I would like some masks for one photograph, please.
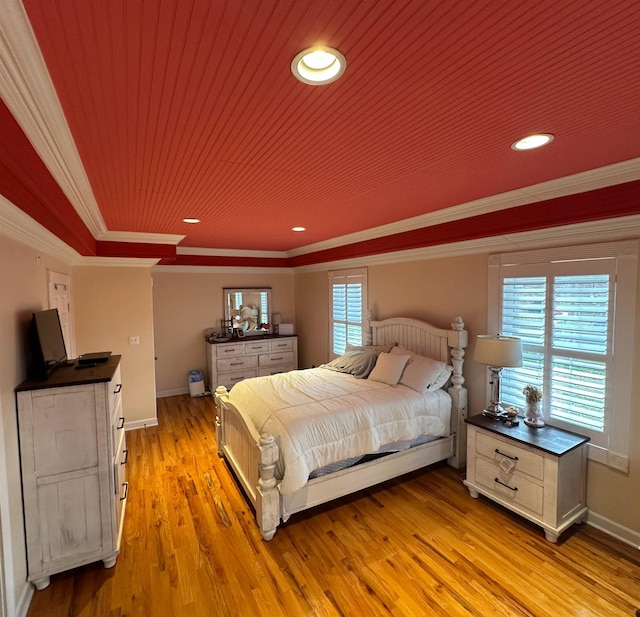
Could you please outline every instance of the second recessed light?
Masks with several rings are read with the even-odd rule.
[[[291,71],[296,78],[304,83],[312,85],[322,85],[330,83],[336,80],[344,73],[346,66],[346,60],[343,54],[336,49],[323,46],[316,46],[304,50],[298,53],[291,62]]]
[[[512,149],[520,151],[533,149],[549,144],[554,138],[554,134],[542,133],[540,134],[534,134],[523,138],[517,141],[512,144]]]

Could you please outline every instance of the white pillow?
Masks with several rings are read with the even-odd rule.
[[[385,352],[380,352],[375,366],[369,375],[368,379],[392,385],[396,385],[398,382],[406,365],[410,358],[410,355],[398,355]]]
[[[448,380],[452,371],[452,367],[441,361],[439,361],[416,354],[402,347],[396,347],[391,350],[390,354],[396,354],[409,355],[410,359],[404,370],[399,383],[408,387],[420,393],[423,393],[428,390],[434,390],[442,387]]]
[[[432,382],[428,388],[430,390],[435,390],[441,388],[446,384],[450,377],[453,371],[453,367],[449,365],[445,365],[436,379]]]

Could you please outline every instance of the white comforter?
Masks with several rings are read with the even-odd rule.
[[[245,380],[236,384],[230,392],[230,401],[250,417],[259,432],[275,435],[280,451],[280,459],[276,472],[281,481],[280,490],[282,494],[291,494],[303,486],[313,470],[353,457],[375,452],[388,443],[415,439],[421,435],[444,436],[449,434],[451,402],[449,395],[442,390],[421,394],[402,385],[392,386],[321,368],[316,368]]]

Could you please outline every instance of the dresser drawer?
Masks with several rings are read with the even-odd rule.
[[[498,467],[491,461],[479,458],[476,463],[476,481],[478,485],[482,486],[498,499],[518,506],[525,509],[530,513],[537,516],[543,516],[544,491],[542,486],[518,474],[507,474],[501,473]]]
[[[258,376],[269,376],[294,370],[293,364],[283,364],[277,366],[258,368]]]
[[[222,372],[237,371],[246,368],[255,368],[258,364],[258,357],[254,355],[255,356],[234,356],[227,358],[221,358],[217,359],[216,364],[218,372]]]
[[[255,354],[267,352],[269,351],[269,341],[263,340],[264,341],[246,342],[244,344],[244,354]]]
[[[292,351],[285,351],[281,352],[275,352],[267,354],[261,354],[259,357],[259,367],[285,364],[289,364],[293,365],[294,355]]]
[[[112,412],[117,407],[120,399],[120,394],[122,387],[121,375],[120,366],[118,365],[113,377],[110,382],[108,386],[109,408]]]
[[[284,351],[293,350],[294,346],[294,338],[286,338],[288,339],[270,340],[270,351]]]
[[[241,342],[236,344],[232,344],[214,345],[212,346],[215,351],[217,358],[245,355],[244,346]]]
[[[479,455],[485,457],[494,464],[496,468],[500,467],[508,472],[524,474],[540,480],[544,480],[544,458],[539,452],[507,439],[501,439],[483,432],[476,432],[476,450]]]
[[[251,369],[249,368],[244,371],[240,371],[227,373],[218,373],[218,385],[223,385],[229,390],[234,384],[239,382],[245,379],[256,377],[257,373],[256,369]]]

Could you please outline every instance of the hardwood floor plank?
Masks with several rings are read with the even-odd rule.
[[[269,543],[262,540],[250,508],[225,462],[217,456],[212,399],[181,396],[158,400],[159,426],[127,432],[130,488],[120,557],[110,571],[99,563],[56,575],[47,589],[35,593],[27,617],[257,617],[444,616],[557,617],[631,617],[640,605],[640,556],[637,551],[584,524],[565,532],[557,545],[547,542],[541,529],[488,500],[470,498],[459,472],[440,464],[292,517]]]

